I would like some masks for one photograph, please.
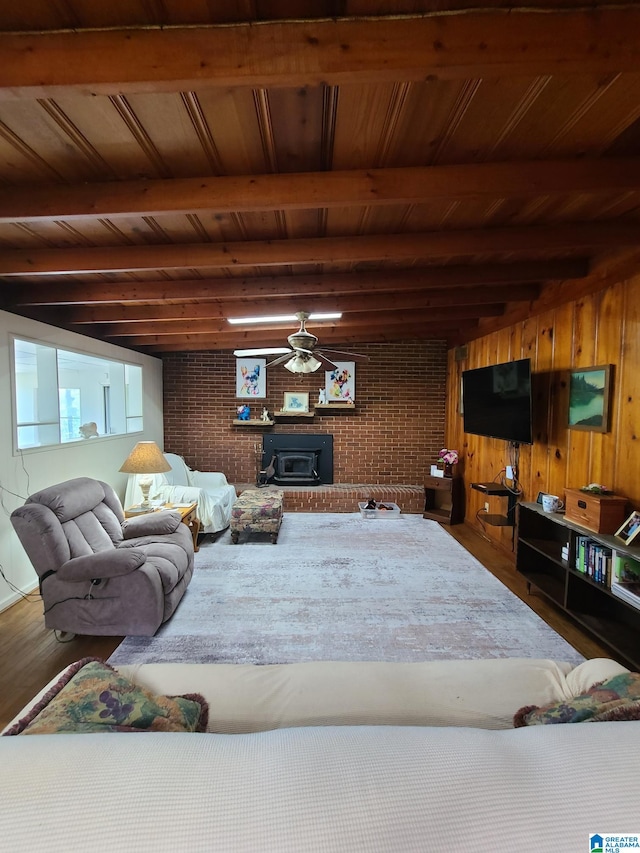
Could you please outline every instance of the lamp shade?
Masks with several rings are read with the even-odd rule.
[[[119,470],[125,473],[141,474],[150,473],[160,473],[170,471],[171,467],[158,446],[154,441],[141,441],[136,444]]]

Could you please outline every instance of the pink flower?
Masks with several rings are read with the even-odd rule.
[[[450,465],[458,464],[458,452],[455,450],[450,450],[444,447],[440,452],[439,457],[437,461]]]

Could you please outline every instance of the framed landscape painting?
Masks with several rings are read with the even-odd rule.
[[[570,429],[603,432],[609,432],[609,410],[611,370],[612,365],[605,365],[570,371],[569,383],[569,412],[568,425]]]

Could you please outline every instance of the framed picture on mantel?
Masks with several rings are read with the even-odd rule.
[[[285,392],[282,411],[294,413],[305,413],[309,412],[309,392]]]

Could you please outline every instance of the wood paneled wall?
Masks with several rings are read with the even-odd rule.
[[[461,374],[463,370],[526,357],[532,361],[534,404],[534,445],[521,447],[519,474],[523,500],[535,500],[540,490],[563,495],[565,488],[576,488],[592,482],[603,483],[629,499],[630,508],[640,508],[640,281],[639,275],[563,305],[549,309],[468,344],[466,359],[456,361],[456,350],[449,350],[446,425],[447,445],[461,451],[459,473],[463,473],[467,490],[466,519],[477,528],[482,526],[479,513],[487,499],[484,494],[470,488],[470,483],[497,480],[503,468],[509,463],[507,442],[463,434],[460,410]],[[568,428],[568,373],[572,368],[613,364],[610,431],[606,433],[572,430]],[[486,526],[486,534],[500,545],[512,548],[512,529]],[[505,512],[506,498],[490,498],[490,513]]]

